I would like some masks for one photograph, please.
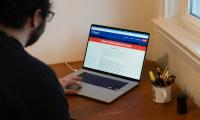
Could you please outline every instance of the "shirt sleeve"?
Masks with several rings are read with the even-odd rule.
[[[68,104],[66,99],[65,98],[64,93],[56,77],[52,72],[52,74],[48,73],[41,72],[39,73],[31,75],[30,75],[29,79],[26,79],[29,81],[23,92],[21,94],[19,98],[18,104],[19,108],[19,116],[20,120],[36,120],[40,119],[47,120],[70,120],[70,116],[68,110]]]

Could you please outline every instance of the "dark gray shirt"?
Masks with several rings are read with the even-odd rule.
[[[30,55],[25,51],[23,47],[18,41],[13,38],[8,36],[2,32],[0,32],[0,119],[3,120],[69,120],[70,116],[68,112],[68,105],[64,95],[63,89],[59,83],[55,74],[49,67],[40,61]]]

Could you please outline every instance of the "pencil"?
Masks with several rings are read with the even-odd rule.
[[[167,71],[168,67],[166,66],[164,70],[162,75],[161,76],[162,79],[164,79],[164,76]]]

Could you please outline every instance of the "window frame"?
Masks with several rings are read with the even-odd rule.
[[[158,32],[160,37],[163,38],[160,40],[167,41],[172,46],[177,49],[180,53],[199,69],[200,69],[200,20],[189,14],[189,5],[188,7],[189,0],[157,0],[158,10],[158,15],[156,19],[153,19],[153,23],[154,23],[157,29],[156,28],[156,33]]]
[[[199,37],[200,39],[200,19],[190,14],[190,0],[183,0],[183,9],[182,13],[184,14],[181,14],[179,19],[177,19],[178,23],[184,28],[193,34]]]

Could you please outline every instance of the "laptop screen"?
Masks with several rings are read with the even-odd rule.
[[[85,55],[84,68],[87,68],[100,71],[117,75],[137,80],[140,80],[144,60],[149,38],[150,35],[147,33],[134,31],[108,27],[96,25],[92,25],[90,31],[86,53]]]

